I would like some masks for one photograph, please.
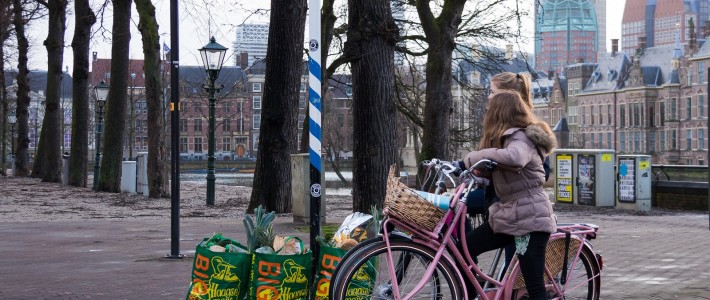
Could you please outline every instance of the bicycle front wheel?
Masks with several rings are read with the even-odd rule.
[[[430,249],[408,241],[391,241],[392,260],[395,265],[395,274],[390,274],[387,262],[390,258],[387,252],[387,247],[384,241],[379,241],[358,250],[350,255],[348,259],[339,263],[337,273],[331,284],[331,299],[395,299],[392,282],[399,282],[399,297],[412,297],[409,299],[462,299],[461,285],[452,266],[445,260],[438,261],[433,275],[424,282],[424,287],[414,294],[414,289],[424,277],[427,267],[432,264],[435,252]]]

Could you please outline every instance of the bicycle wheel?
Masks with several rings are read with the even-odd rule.
[[[600,296],[600,292],[601,280],[599,267],[593,252],[585,246],[582,250],[572,270],[572,261],[568,262],[567,278],[569,278],[563,286],[561,281],[562,275],[562,271],[554,275],[553,279],[547,279],[545,284],[548,292],[548,299],[594,300],[598,300]],[[526,290],[523,288],[514,291],[512,299],[525,299],[523,296],[527,295]],[[558,286],[563,295],[558,294],[554,286]]]
[[[412,299],[462,299],[461,285],[452,266],[446,260],[440,260],[431,278],[425,282],[424,288],[412,295],[413,288],[419,283],[427,268],[432,262],[435,254],[432,250],[408,241],[391,241],[392,258],[395,263],[395,274],[390,274],[387,265],[388,254],[386,243],[380,241],[361,248],[347,259],[341,261],[331,284],[331,299],[394,299],[394,292],[392,288],[393,279],[399,282],[400,297],[408,296]]]

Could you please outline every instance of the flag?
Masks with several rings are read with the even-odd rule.
[[[163,44],[163,51],[167,53],[171,52],[170,51],[170,48],[164,43]]]

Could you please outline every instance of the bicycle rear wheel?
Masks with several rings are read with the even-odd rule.
[[[388,254],[386,244],[382,240],[360,249],[356,252],[351,254],[347,260],[341,261],[331,284],[331,299],[394,299],[394,293],[392,285],[393,280],[397,280],[401,297],[408,296],[414,299],[462,299],[461,285],[452,266],[443,259],[438,262],[433,275],[426,281],[423,289],[414,294],[412,292],[415,287],[421,280],[427,268],[432,262],[435,254],[432,250],[408,241],[391,241],[392,258],[395,263],[395,274],[390,274],[387,265]]]
[[[562,285],[562,271],[554,274],[553,278],[549,279],[545,276],[546,281],[545,283],[548,293],[548,299],[592,300],[598,300],[600,296],[600,292],[601,280],[599,267],[593,252],[585,246],[582,250],[573,269],[571,259],[568,263],[566,284]],[[527,293],[523,287],[513,292],[513,299],[523,299]],[[562,294],[557,293],[555,286],[558,286]]]

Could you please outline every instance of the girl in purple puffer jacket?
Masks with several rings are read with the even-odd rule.
[[[468,154],[464,161],[467,167],[482,159],[490,159],[511,168],[500,168],[490,175],[499,201],[489,206],[489,220],[466,235],[466,240],[471,256],[475,257],[484,252],[501,248],[514,243],[530,299],[547,299],[544,284],[544,270],[545,250],[550,234],[556,231],[556,217],[543,187],[545,172],[543,168],[544,157],[556,147],[555,137],[548,125],[536,117],[519,93],[511,91],[499,91],[489,100],[483,123],[483,136],[478,150]]]

